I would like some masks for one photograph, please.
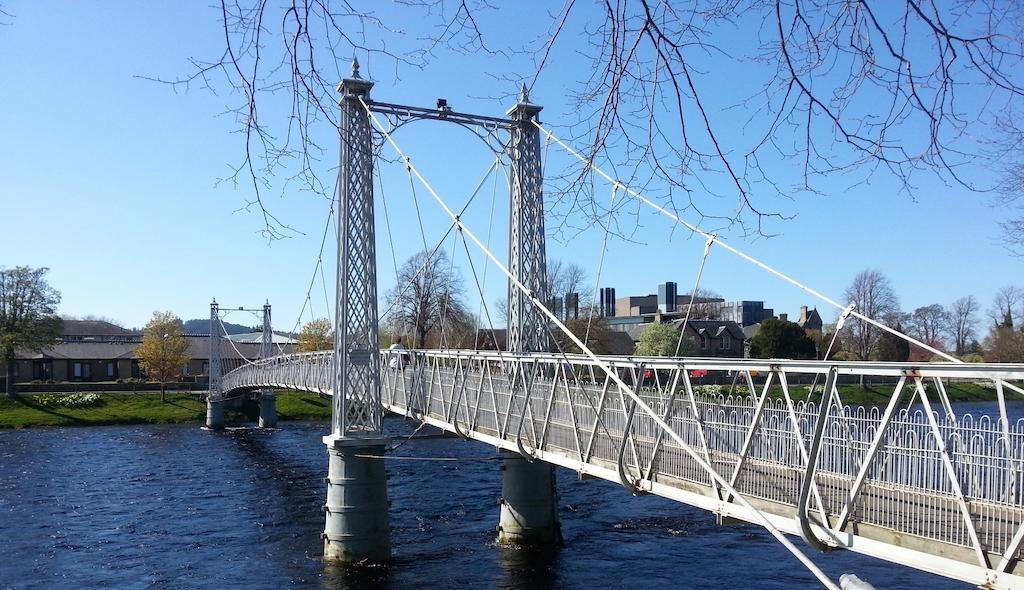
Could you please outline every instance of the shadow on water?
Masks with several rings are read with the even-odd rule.
[[[562,551],[560,547],[529,548],[517,546],[497,545],[500,571],[496,585],[496,588],[526,590],[545,590],[559,587],[558,568],[561,559]]]
[[[322,587],[326,590],[341,590],[371,588],[377,589],[397,587],[392,581],[392,567],[384,565],[368,566],[324,562],[323,569]]]
[[[279,450],[273,443],[273,439],[278,433],[273,430],[263,430],[255,428],[241,428],[224,431],[239,443],[234,446],[252,470],[250,474],[258,483],[262,500],[267,502],[274,501],[285,507],[304,510],[310,509],[320,515],[322,500],[319,495],[323,490],[302,484],[306,482],[321,482],[326,474],[327,458],[325,450],[322,459],[322,467],[308,461],[296,461],[294,455]]]

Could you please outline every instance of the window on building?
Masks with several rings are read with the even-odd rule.
[[[52,378],[52,361],[33,361],[33,380],[48,380]]]
[[[719,348],[722,350],[727,350],[731,348],[730,334],[724,333],[720,341]]]
[[[82,363],[76,361],[73,365],[73,378],[82,378]]]
[[[107,361],[106,366],[106,374],[107,378],[112,378],[110,379],[116,378],[117,374],[116,367],[116,363]]]
[[[700,337],[700,348],[705,351],[708,347],[708,339],[706,335],[701,334]]]
[[[204,375],[208,375],[209,373],[209,362],[203,362],[202,367],[202,374]]]

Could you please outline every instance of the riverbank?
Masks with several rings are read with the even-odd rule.
[[[204,423],[207,405],[197,396],[184,393],[168,392],[164,403],[158,393],[102,393],[26,394],[10,398],[0,395],[0,429],[45,426],[83,426],[133,424]],[[277,412],[279,420],[329,420],[331,415],[331,400],[311,393],[284,391],[277,396]],[[885,406],[892,392],[893,385],[870,385],[865,390],[854,384],[838,386],[841,398],[846,405]],[[952,383],[947,386],[948,397],[955,402],[980,402],[997,400],[994,388],[978,383]],[[258,402],[246,399],[237,406],[225,409],[227,424],[241,424],[256,423],[259,413]],[[793,385],[790,389],[794,401],[808,399],[808,385]],[[772,387],[769,396],[776,399],[782,399],[782,388]],[[912,387],[905,387],[901,397],[907,401],[914,392]],[[736,387],[734,394],[746,395],[746,387]],[[720,393],[727,394],[730,388],[722,385]],[[1008,399],[1019,399],[1014,393],[1007,392]],[[936,400],[933,389],[929,388],[929,398]],[[820,385],[813,399],[820,396]]]
[[[844,404],[854,406],[883,406],[887,404],[895,388],[895,383],[888,384],[868,384],[865,389],[856,384],[842,384],[837,386],[837,390]],[[951,402],[976,402],[997,401],[997,394],[995,388],[989,384],[969,382],[946,383],[945,390]],[[794,401],[807,400],[809,392],[809,385],[795,385],[790,387],[791,396]],[[905,402],[917,394],[911,382],[902,389],[901,400]],[[934,383],[927,383],[926,390],[929,400],[937,404],[939,398]],[[782,387],[772,387],[768,396],[774,399],[783,399]],[[817,402],[824,384],[819,384],[815,389],[815,394],[812,399]],[[1007,389],[1006,394],[1007,399],[1021,399],[1019,395]]]
[[[82,426],[135,424],[204,423],[206,413],[206,403],[194,395],[169,392],[162,403],[159,393],[96,393],[21,395],[11,398],[0,395],[0,428],[22,428],[40,426]],[[308,392],[279,392],[277,399],[277,414],[280,421],[329,419],[331,415],[331,401]],[[259,414],[258,401],[244,400],[238,407],[226,409],[226,423],[231,424],[255,423]]]

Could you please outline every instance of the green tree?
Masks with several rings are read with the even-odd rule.
[[[579,340],[583,341],[592,352],[599,355],[610,354],[612,350],[610,340],[612,332],[604,318],[596,317],[591,320],[587,318],[576,318],[565,321],[566,326]],[[569,337],[559,330],[555,335],[560,349],[567,353],[583,353],[580,349]],[[590,325],[588,334],[588,321]]]
[[[16,351],[38,352],[54,343],[61,333],[62,321],[56,314],[56,307],[60,301],[60,293],[49,285],[45,277],[49,269],[21,266],[6,270],[0,267],[0,358],[6,366],[6,387],[8,396],[14,396],[16,392],[14,371]]]
[[[135,350],[140,362],[140,366],[146,373],[148,377],[161,383],[161,401],[165,401],[166,384],[179,378],[182,368],[186,366],[190,358],[188,342],[182,334],[183,325],[181,320],[171,312],[162,312],[156,311],[145,327],[142,344]]]
[[[771,319],[761,322],[760,328],[750,341],[750,355],[754,358],[810,359],[816,358],[816,351],[815,342],[809,337],[801,326],[793,322]]]
[[[330,321],[322,318],[312,320],[303,325],[297,340],[296,350],[300,353],[305,352],[312,352],[332,349],[334,345],[334,335]]]
[[[993,327],[985,342],[985,359],[991,362],[1019,362],[1024,361],[1024,334],[1007,325],[1001,325]]]
[[[873,355],[874,359],[880,361],[903,362],[909,358],[910,354],[910,344],[906,339],[886,331],[878,337],[877,347]],[[895,324],[894,329],[899,332],[904,332],[903,326],[898,320]]]
[[[671,356],[675,355],[680,332],[673,326],[669,324],[654,323],[647,327],[642,333],[635,353],[640,356]],[[685,341],[683,348],[687,348]]]

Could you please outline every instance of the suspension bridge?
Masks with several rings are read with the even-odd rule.
[[[272,351],[269,306],[264,307],[263,357],[221,375],[219,309],[211,305],[211,348],[207,427],[222,428],[224,400],[246,392],[261,391],[261,425],[274,425],[274,390],[292,389],[332,396],[333,414],[330,434],[324,437],[329,459],[326,487],[324,555],[339,561],[385,561],[391,556],[385,463],[388,441],[381,430],[384,413],[400,415],[497,448],[503,459],[499,540],[535,545],[559,542],[553,465],[621,484],[634,494],[655,494],[709,511],[724,524],[740,520],[763,526],[826,587],[870,588],[855,578],[831,581],[806,551],[850,550],[989,588],[1024,588],[1024,420],[1010,421],[1005,398],[1021,394],[1024,364],[965,364],[820,293],[691,224],[606,173],[543,126],[525,91],[505,118],[456,113],[444,105],[429,109],[371,101],[372,82],[360,78],[356,63],[351,77],[341,82],[341,166],[338,189],[338,247],[334,351],[284,355]],[[925,364],[751,359],[599,356],[573,334],[547,305],[541,135],[610,183],[614,197],[632,198],[707,240],[704,253],[718,247],[841,310],[838,330],[851,317],[902,337],[947,360]],[[474,247],[505,275],[508,283],[507,350],[380,350],[373,193],[375,137],[383,138],[451,221],[450,229],[468,252]],[[382,122],[382,117],[446,121],[504,134],[509,167],[510,223],[508,260],[500,260],[419,172]],[[959,379],[990,383],[999,401],[998,416],[956,415],[946,385]],[[844,405],[838,383],[865,377],[892,387],[884,406],[867,408]],[[694,374],[729,376],[733,383],[711,390],[694,382]],[[795,383],[810,384],[811,401],[796,400]],[[571,354],[558,347],[557,332],[583,353]]]

